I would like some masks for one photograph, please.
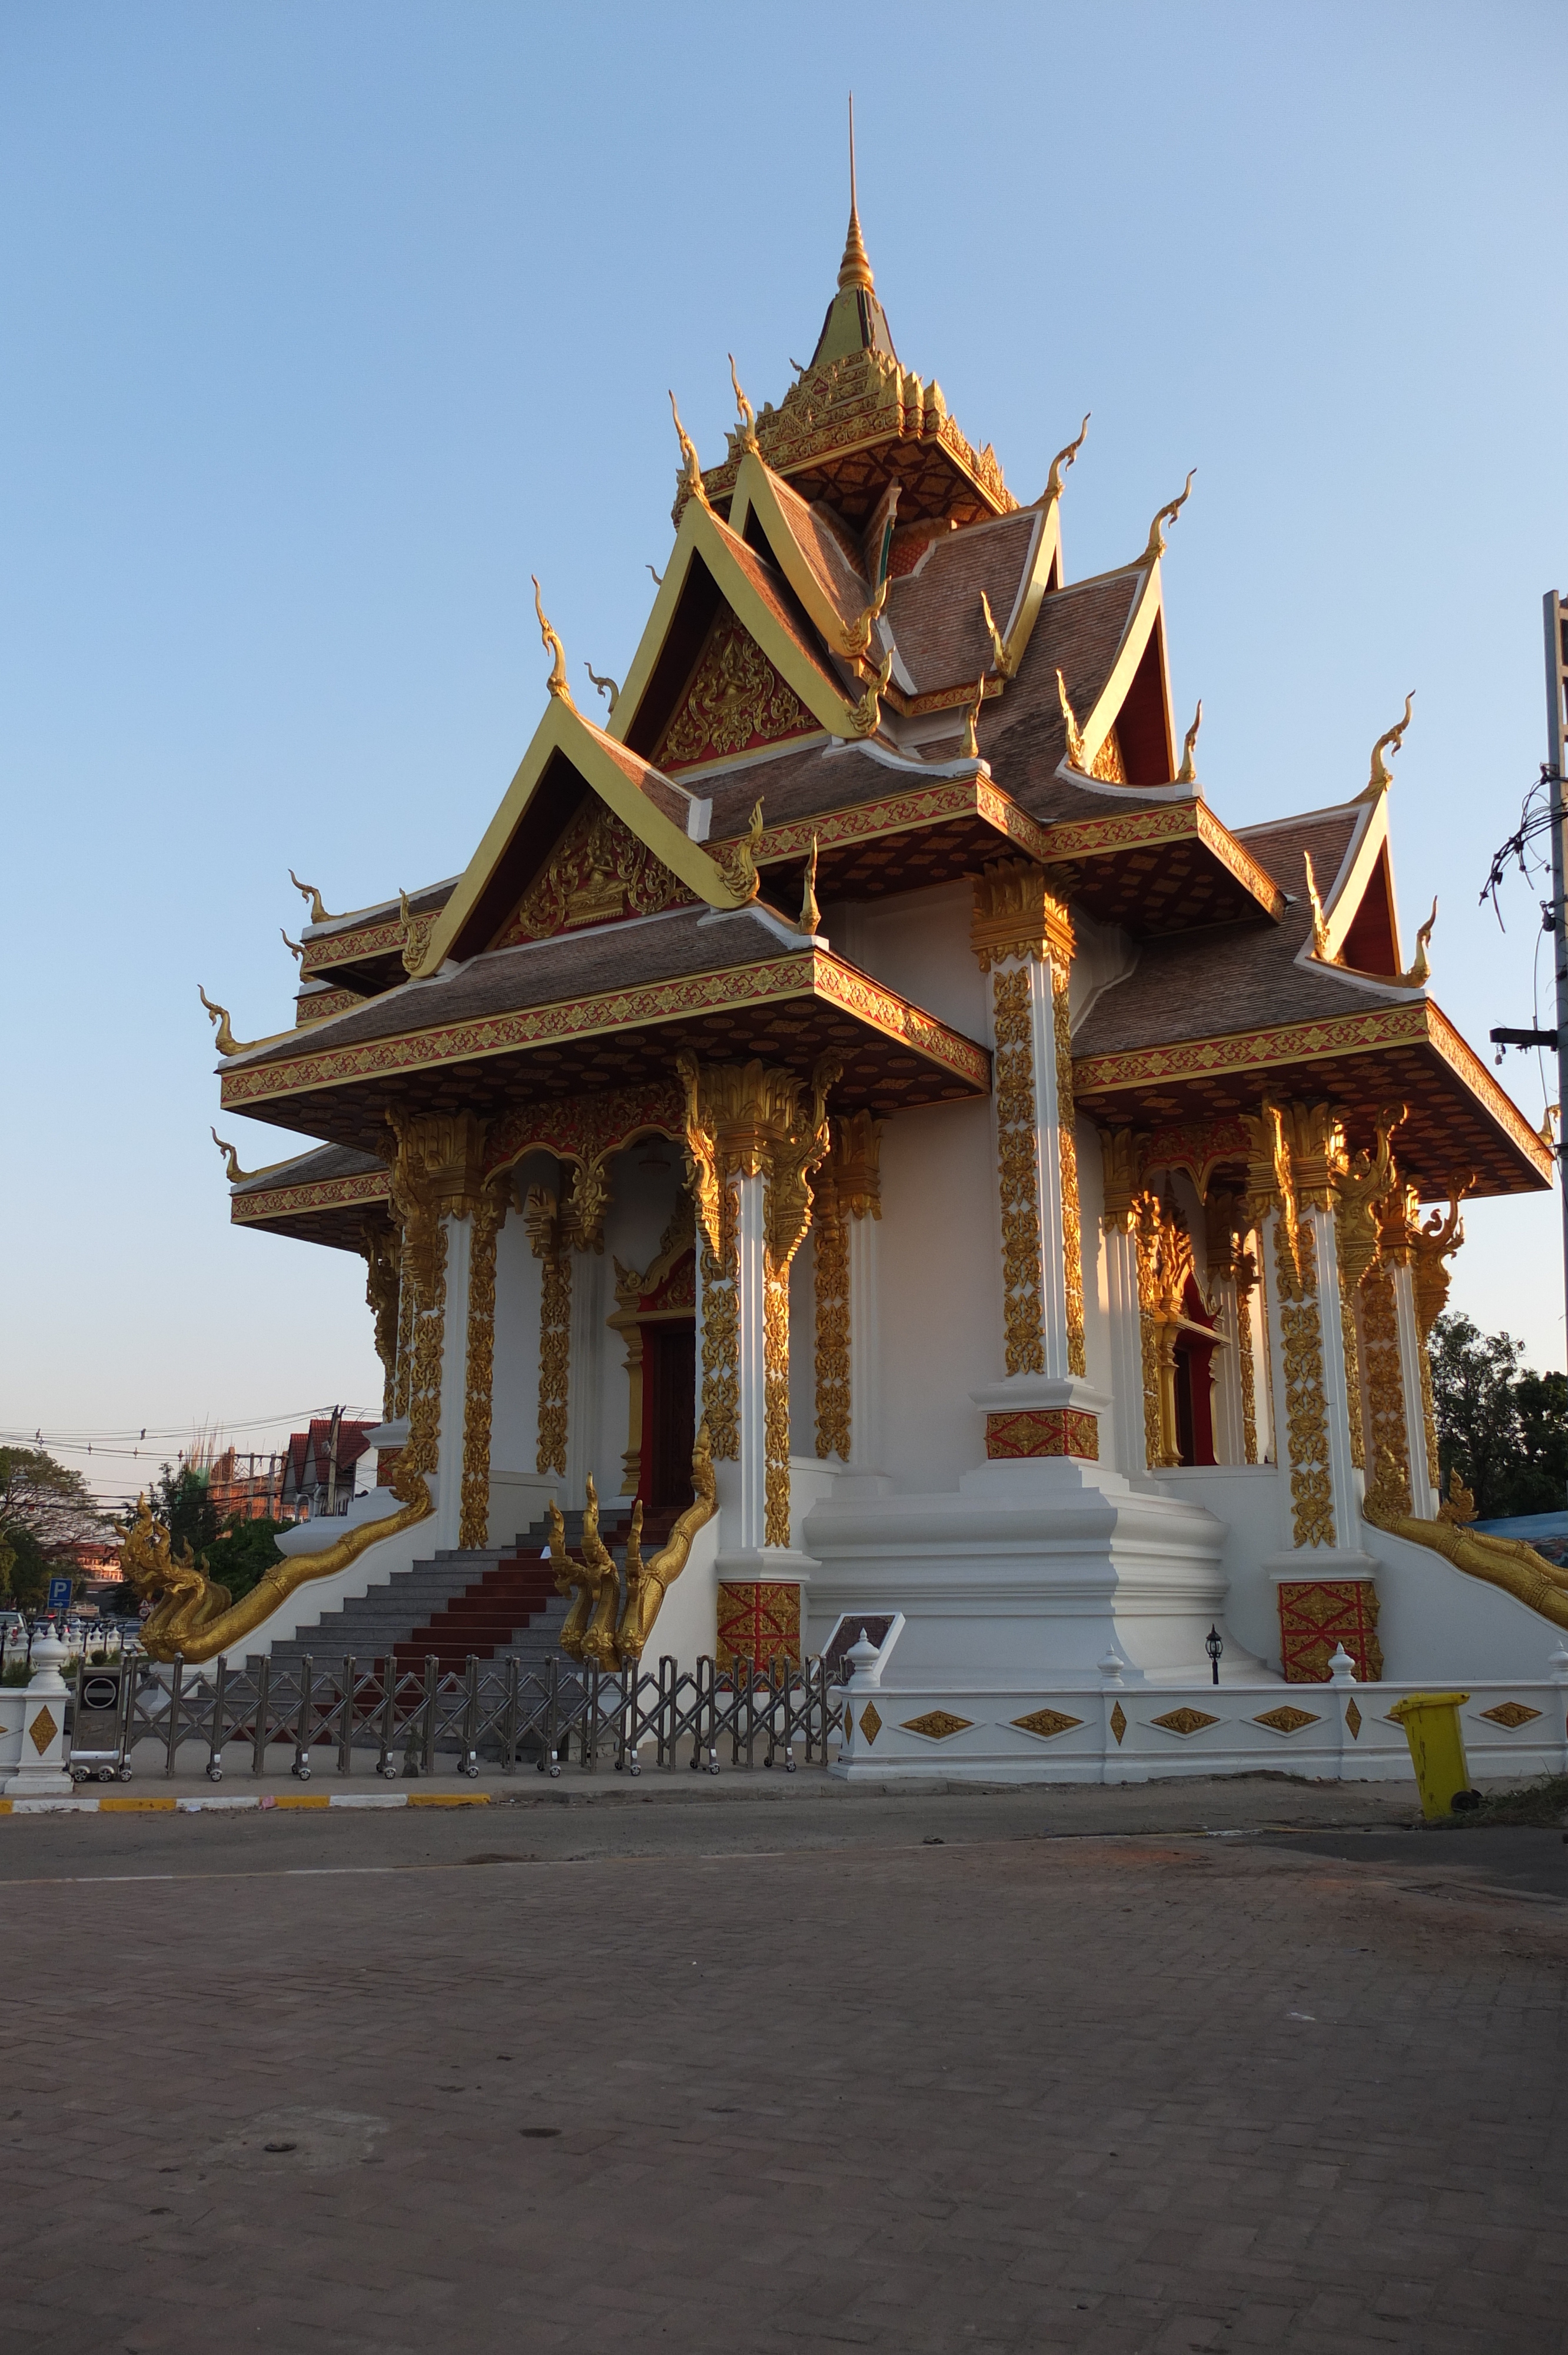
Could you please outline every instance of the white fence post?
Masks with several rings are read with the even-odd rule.
[[[33,1646],[34,1670],[26,1690],[19,1768],[5,1785],[5,1795],[11,1798],[69,1796],[74,1787],[65,1766],[65,1716],[69,1691],[58,1666],[68,1656],[68,1646],[50,1634]]]

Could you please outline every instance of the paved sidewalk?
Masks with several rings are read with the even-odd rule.
[[[271,2355],[530,2355],[545,2350],[771,2355],[860,2346],[895,2355],[976,2350],[1188,2355],[1246,2349],[1454,2355],[1568,2349],[1563,2040],[1568,1907],[1471,1886],[1456,1865],[1489,1851],[1489,1835],[1323,1836],[1374,1864],[1307,1851],[1303,1838],[1041,1838],[1014,1796],[966,1794],[921,1805],[657,1807],[484,1814],[13,1821],[0,1838],[7,2009],[1,2031],[0,2355],[201,2355],[243,2346]],[[629,1847],[598,1857],[564,1847],[575,1828]],[[728,1834],[722,1855],[686,1845]]]

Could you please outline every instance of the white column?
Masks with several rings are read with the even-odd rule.
[[[990,996],[991,1044],[1002,1059],[993,1100],[993,1135],[1000,1167],[1018,1156],[1018,1129],[1005,1120],[1007,1106],[1003,1075],[1007,1058],[1025,1043],[1030,1056],[1032,1133],[1026,1148],[1033,1179],[1038,1226],[1037,1282],[1042,1365],[1027,1369],[1054,1381],[1070,1379],[1063,1203],[1063,1163],[1053,986],[1054,965],[1049,954],[999,958],[993,964]],[[1025,1037],[1012,1037],[1013,1009],[1020,996],[1023,1001]]]
[[[1328,1458],[1332,1494],[1336,1545],[1341,1549],[1356,1547],[1360,1543],[1361,1483],[1352,1461],[1335,1214],[1332,1209],[1313,1208],[1300,1213],[1302,1225],[1310,1225],[1316,1254],[1318,1310],[1321,1333],[1322,1377],[1327,1427]]]
[[[845,1219],[849,1282],[851,1397],[850,1467],[858,1472],[880,1470],[883,1444],[878,1292],[878,1241],[881,1220],[872,1216],[850,1216]]]
[[[736,1327],[738,1367],[738,1524],[734,1539],[725,1531],[725,1550],[747,1550],[764,1547],[766,1529],[766,1361],[764,1319],[764,1178],[741,1174],[731,1180],[736,1200]]]
[[[1118,1219],[1109,1226],[1105,1238],[1108,1279],[1113,1433],[1117,1470],[1125,1479],[1147,1474],[1141,1322],[1136,1234]]]
[[[1240,1465],[1245,1461],[1239,1348],[1239,1314],[1234,1279],[1224,1276],[1213,1285],[1216,1308],[1216,1329],[1223,1345],[1213,1350],[1212,1363],[1213,1384],[1213,1404],[1216,1458],[1221,1464]]]
[[[1414,1517],[1435,1519],[1442,1498],[1429,1478],[1423,1374],[1425,1351],[1415,1310],[1413,1274],[1409,1264],[1395,1263],[1391,1271],[1399,1341],[1400,1367],[1410,1465]]]
[[[573,1242],[571,1264],[568,1401],[566,1492],[572,1509],[580,1509],[586,1502],[586,1481],[592,1475],[603,1506],[615,1497],[620,1486],[622,1436],[607,1454],[601,1431],[600,1379],[605,1327],[600,1303],[601,1255],[577,1248]]]
[[[455,1549],[459,1542],[467,1363],[467,1331],[471,1230],[467,1218],[448,1218],[443,1221],[447,1244],[438,1463],[437,1508],[431,1529],[431,1550]]]

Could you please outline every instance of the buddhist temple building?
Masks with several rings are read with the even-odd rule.
[[[538,1544],[554,1507],[641,1541],[622,1598],[571,1643],[603,1669],[640,1658],[800,1657],[865,1625],[899,1688],[950,1697],[903,1752],[951,1772],[947,1732],[980,1722],[977,1696],[1206,1681],[1211,1628],[1232,1676],[1309,1685],[1342,1648],[1360,1678],[1539,1674],[1559,1634],[1520,1587],[1467,1555],[1460,1506],[1440,1497],[1427,1348],[1468,1199],[1548,1188],[1555,1157],[1433,999],[1425,925],[1410,940],[1395,905],[1390,772],[1410,708],[1319,808],[1233,828],[1204,793],[1199,730],[1173,716],[1167,660],[1166,547],[1192,479],[1116,569],[1074,579],[1063,534],[1080,429],[1022,498],[895,345],[853,208],[837,284],[811,357],[775,407],[745,396],[719,462],[705,467],[683,428],[671,547],[627,678],[592,683],[551,627],[538,584],[543,710],[481,841],[452,843],[454,877],[389,895],[384,873],[309,899],[292,1026],[244,1042],[215,1004],[222,1110],[272,1124],[291,1156],[251,1176],[228,1158],[235,1224],[364,1258],[386,1387],[377,1485],[343,1522],[291,1532],[287,1578],[252,1597],[238,1652],[290,1643],[420,1563]],[[1021,1710],[976,1757],[1045,1758],[1053,1712]]]

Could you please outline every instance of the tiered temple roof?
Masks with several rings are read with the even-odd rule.
[[[676,540],[630,669],[601,725],[575,708],[557,638],[547,709],[484,837],[461,876],[335,918],[319,906],[304,933],[297,1028],[225,1057],[223,1104],[329,1143],[235,1188],[235,1220],[353,1248],[384,1205],[391,1114],[463,1107],[542,1137],[566,1103],[605,1091],[670,1092],[678,1055],[764,1059],[807,1075],[825,1052],[842,1061],[833,1107],[884,1114],[989,1091],[988,1050],[833,949],[837,908],[977,877],[1000,859],[1036,862],[1079,923],[1117,928],[1121,972],[1080,1015],[1073,1039],[1078,1109],[1108,1125],[1206,1130],[1210,1163],[1264,1092],[1330,1098],[1346,1108],[1351,1145],[1370,1144],[1380,1111],[1406,1103],[1400,1166],[1428,1199],[1473,1176],[1480,1194],[1548,1185],[1552,1154],[1430,999],[1424,951],[1406,966],[1393,905],[1385,762],[1353,800],[1234,832],[1210,810],[1172,726],[1160,575],[1168,506],[1130,563],[1076,584],[1065,579],[1059,527],[1069,443],[1039,499],[1020,506],[990,448],[975,450],[930,384],[898,361],[853,211],[842,267],[816,351],[777,409],[745,401],[724,461],[702,473],[689,444],[675,506]]]

